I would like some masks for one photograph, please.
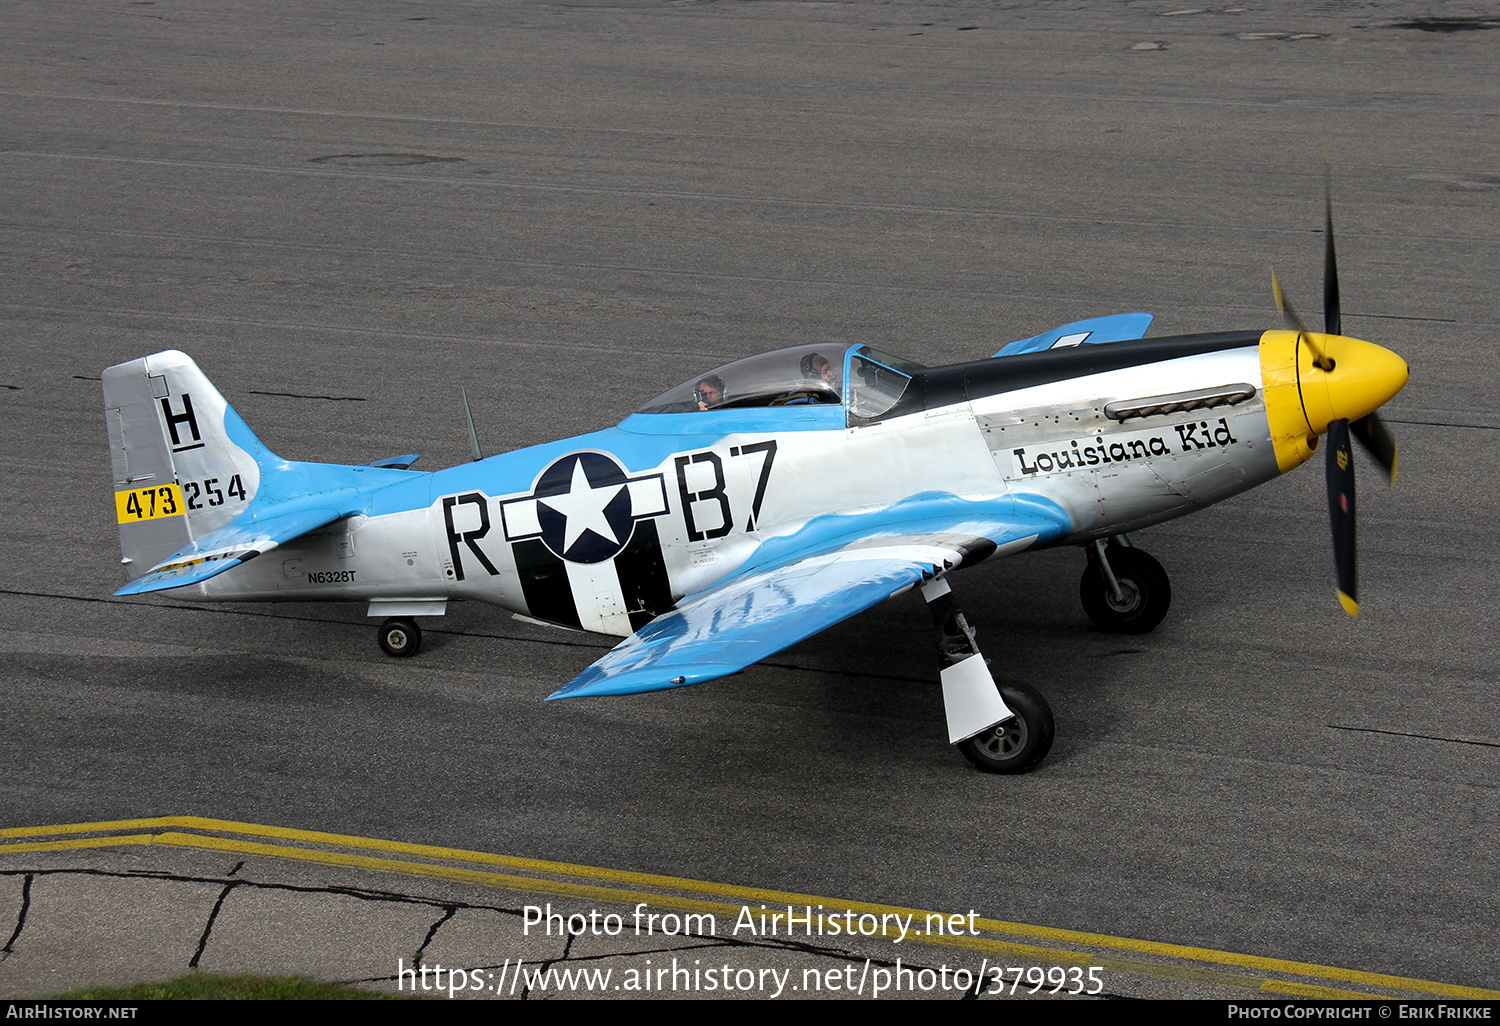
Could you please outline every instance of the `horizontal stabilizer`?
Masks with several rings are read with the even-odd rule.
[[[1138,339],[1144,336],[1154,318],[1150,313],[1135,312],[1093,318],[1067,324],[1033,337],[1008,344],[993,355],[998,357],[1029,353],[1084,344],[1098,344]]]
[[[168,590],[202,582],[270,550],[281,544],[349,515],[351,511],[320,506],[280,512],[275,508],[258,512],[248,511],[218,530],[197,539],[115,593],[121,596]]]

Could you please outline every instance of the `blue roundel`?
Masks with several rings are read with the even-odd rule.
[[[600,453],[584,452],[562,457],[547,468],[539,478],[534,492],[542,541],[555,555],[570,562],[596,564],[609,560],[621,551],[630,540],[634,524],[630,491],[624,469],[611,458]]]

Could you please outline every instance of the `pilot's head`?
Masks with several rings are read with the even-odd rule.
[[[803,378],[812,381],[820,381],[825,384],[832,384],[834,373],[833,367],[826,358],[817,353],[809,353],[802,358],[801,367]]]
[[[711,407],[722,403],[724,396],[724,382],[716,375],[708,375],[698,381],[696,388],[700,402],[706,406]]]

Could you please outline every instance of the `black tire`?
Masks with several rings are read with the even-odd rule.
[[[389,618],[380,625],[378,638],[381,649],[388,655],[395,657],[410,657],[416,655],[421,646],[421,632],[414,620],[404,618]]]
[[[1054,738],[1054,721],[1049,705],[1039,692],[1024,685],[1001,684],[1000,692],[1006,704],[1016,716],[974,737],[958,743],[958,747],[966,759],[977,768],[987,772],[1009,774],[1025,773],[1035,768],[1048,754]]]
[[[1115,601],[1098,561],[1091,558],[1080,582],[1080,598],[1086,613],[1097,628],[1105,632],[1121,634],[1145,634],[1157,627],[1167,614],[1171,601],[1171,589],[1167,573],[1154,558],[1137,549],[1111,545],[1106,552],[1109,564],[1125,596],[1124,603]]]

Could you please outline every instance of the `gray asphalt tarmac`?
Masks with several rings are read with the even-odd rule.
[[[1199,11],[1164,2],[991,3],[266,3],[15,1],[0,46],[1,497],[0,628],[0,827],[186,814],[635,870],[1235,951],[1481,987],[1500,987],[1496,881],[1500,876],[1500,642],[1490,626],[1500,524],[1497,392],[1500,4],[1248,1]],[[418,660],[385,659],[362,606],[195,607],[165,599],[111,600],[120,574],[98,374],[107,365],[170,347],[190,352],[271,449],[289,458],[355,463],[416,450],[432,468],[468,457],[459,386],[467,388],[487,453],[601,428],[692,373],[766,348],[818,340],[861,340],[926,363],[958,362],[1078,317],[1140,309],[1156,314],[1153,334],[1279,326],[1268,283],[1272,264],[1310,321],[1319,309],[1324,157],[1331,161],[1346,330],[1405,355],[1412,381],[1385,411],[1403,446],[1396,489],[1360,464],[1362,618],[1351,622],[1337,606],[1319,461],[1254,493],[1136,537],[1173,574],[1173,613],[1153,635],[1124,641],[1092,632],[1077,602],[1078,551],[1035,553],[960,574],[954,584],[1002,674],[1040,686],[1057,712],[1058,742],[1039,772],[1014,779],[979,775],[945,746],[926,610],[908,595],[718,684],[620,700],[540,701],[609,647],[607,638],[548,631],[471,604],[434,623]]]

